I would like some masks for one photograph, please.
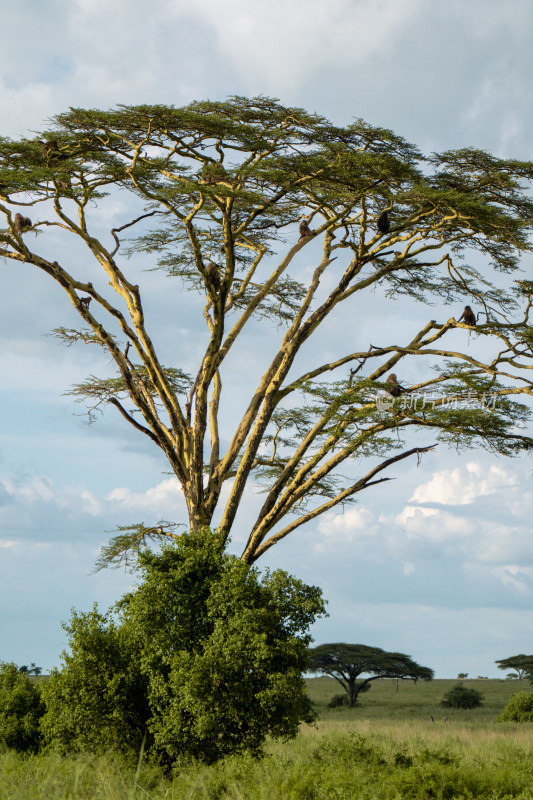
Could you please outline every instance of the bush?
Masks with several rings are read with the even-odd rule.
[[[472,709],[482,705],[483,695],[477,690],[457,685],[444,695],[440,705],[444,707],[460,709]]]
[[[327,708],[335,708],[343,706],[349,706],[349,699],[346,693],[340,693],[342,694],[337,694],[333,696],[328,704]]]
[[[44,712],[44,708],[39,687],[33,683],[28,676],[20,672],[14,663],[0,663],[0,743],[7,747],[20,752],[37,752],[40,744],[39,721]]]
[[[160,554],[143,553],[138,556],[142,583],[118,603],[114,614],[100,615],[96,609],[86,615],[74,612],[71,624],[65,626],[70,638],[71,655],[63,654],[64,668],[53,673],[43,693],[48,707],[41,727],[48,743],[65,751],[137,748],[144,736],[147,749],[165,764],[192,758],[211,763],[231,753],[260,753],[266,737],[295,737],[301,722],[315,719],[302,676],[308,665],[309,627],[318,614],[325,613],[320,591],[278,571],[260,576],[257,570],[224,552],[220,539],[209,530],[181,535]]]
[[[114,621],[111,614],[100,614],[95,605],[92,611],[85,613],[73,611],[70,623],[63,626],[69,637],[71,654],[63,653],[64,666],[62,670],[53,670],[47,683],[43,684],[42,695],[47,709],[40,724],[45,741],[63,753],[89,751],[100,753],[113,749],[124,752],[140,749],[149,716],[147,697],[148,683],[140,668],[140,651],[135,641],[124,627]]]
[[[529,722],[533,722],[533,693],[523,691],[512,695],[509,700],[503,711],[498,718],[498,721]]]

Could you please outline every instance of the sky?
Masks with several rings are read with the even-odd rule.
[[[450,0],[446,3],[424,0],[300,0],[152,0],[149,6],[136,0],[26,0],[3,11],[3,44],[0,53],[0,135],[18,138],[46,129],[48,118],[73,106],[105,109],[120,104],[173,104],[238,95],[267,95],[346,124],[360,116],[372,125],[390,128],[426,152],[469,146],[486,149],[501,157],[533,159],[533,99],[531,95],[533,8],[529,0]],[[418,464],[405,462],[388,474],[396,479],[362,494],[357,506],[319,518],[271,549],[259,566],[280,567],[324,590],[330,616],[312,628],[316,643],[347,641],[406,653],[444,679],[465,671],[471,676],[503,677],[494,660],[533,650],[533,465],[528,457],[510,460],[475,451],[460,454],[441,445]],[[174,479],[158,450],[110,412],[89,428],[81,410],[65,392],[89,374],[103,372],[98,352],[63,348],[48,332],[74,319],[60,290],[44,276],[21,265],[0,264],[0,660],[41,666],[45,672],[58,664],[67,639],[61,625],[72,609],[107,608],[132,585],[132,576],[119,570],[92,571],[100,548],[118,525],[167,519],[185,522],[184,505]],[[176,312],[157,272],[146,286],[147,308],[153,312],[154,337],[175,356],[163,321]],[[236,398],[245,397],[263,340],[256,331],[247,350],[233,364],[230,379]],[[182,360],[194,357],[195,326],[201,325],[192,307],[183,307],[173,329]],[[329,326],[319,345],[322,353],[335,358],[346,336],[346,318]],[[239,553],[259,499],[247,495],[231,547]],[[413,310],[403,300],[388,311],[388,320],[398,331],[411,331]],[[109,213],[120,220],[121,198],[109,199]],[[434,311],[418,307],[418,319],[430,319]]]

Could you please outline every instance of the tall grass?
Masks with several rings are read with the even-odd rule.
[[[326,679],[309,680],[309,693],[321,716],[315,726],[305,726],[295,741],[269,744],[265,758],[257,762],[249,757],[233,757],[210,767],[193,764],[179,768],[170,777],[141,758],[136,765],[111,754],[103,758],[90,757],[62,758],[53,753],[25,758],[12,753],[0,754],[0,800],[208,800],[368,800],[471,800],[476,797],[485,800],[533,800],[533,725],[495,722],[511,693],[525,687],[505,681],[467,681],[485,694],[486,706],[468,712],[440,708],[438,702],[455,681],[435,681],[425,684],[378,682],[355,709],[328,710],[325,705],[337,690],[335,683]]]

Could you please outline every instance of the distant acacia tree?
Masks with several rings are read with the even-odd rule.
[[[31,662],[30,666],[25,665],[19,666],[19,672],[25,674],[38,676],[42,672],[42,668],[36,666],[35,662]]]
[[[285,107],[270,99],[234,97],[226,102],[194,102],[182,108],[153,105],[122,106],[110,111],[73,109],[56,117],[51,128],[33,139],[0,140],[0,256],[28,276],[34,267],[58,283],[80,316],[80,327],[67,327],[59,311],[55,333],[64,343],[99,346],[116,371],[113,377],[91,376],[71,389],[72,396],[87,401],[90,414],[111,408],[163,452],[182,489],[192,531],[208,526],[229,535],[247,487],[261,485],[265,494],[241,556],[249,564],[298,527],[329,510],[352,501],[359,492],[390,479],[383,474],[392,465],[430,450],[437,441],[514,456],[533,443],[522,427],[529,411],[517,401],[532,394],[533,331],[529,322],[533,281],[514,280],[521,255],[533,251],[532,162],[498,158],[471,148],[425,156],[395,133],[357,121],[342,128],[299,108]],[[268,341],[260,379],[251,389],[233,430],[219,428],[223,402],[235,406],[235,388],[227,379],[227,366],[255,323]],[[175,298],[168,330],[174,364],[167,366],[155,345],[142,298],[154,268],[169,276],[165,295]],[[344,306],[358,302],[374,309],[375,326],[368,332],[356,324],[326,353],[310,346],[326,321]],[[102,556],[101,564],[116,563],[152,536],[174,536],[172,524],[124,526]],[[430,307],[426,321],[403,336],[389,326],[392,299],[401,295]],[[191,372],[185,341],[172,326],[193,306],[186,293],[199,295],[198,316],[205,321],[204,335],[193,329],[201,353]],[[410,361],[427,365],[424,379],[410,385]],[[110,222],[106,195],[120,191],[120,208]],[[426,435],[422,442],[411,436],[418,430]],[[392,369],[399,379],[385,381]]]
[[[521,680],[526,677],[531,681],[533,681],[533,655],[520,654],[508,658],[495,661],[499,669],[506,670],[514,670],[518,679]]]
[[[335,643],[320,645],[311,649],[310,672],[323,674],[332,677],[342,686],[348,697],[348,704],[351,708],[356,704],[358,695],[369,688],[372,681],[382,678],[391,678],[415,680],[432,680],[433,670],[419,665],[408,656],[402,653],[388,652],[376,647],[354,644]],[[361,675],[368,677],[359,679]]]

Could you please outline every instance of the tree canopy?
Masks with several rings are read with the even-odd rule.
[[[521,654],[504,659],[498,660],[495,662],[500,670],[514,670],[519,679],[522,680],[525,676],[533,682],[533,655]]]
[[[327,675],[335,679],[343,688],[347,695],[350,708],[356,704],[358,695],[369,687],[372,681],[382,678],[391,678],[417,680],[432,680],[433,670],[419,665],[409,656],[402,653],[384,651],[380,648],[357,644],[333,643],[320,645],[311,649],[310,672]],[[368,676],[358,680],[361,675]]]
[[[70,390],[75,398],[87,402],[90,416],[109,407],[162,450],[183,491],[191,530],[212,526],[229,536],[247,487],[260,486],[265,495],[241,557],[250,563],[295,529],[331,509],[353,501],[359,492],[390,479],[384,472],[395,463],[430,450],[439,441],[458,447],[481,447],[505,455],[516,455],[533,444],[523,427],[530,411],[521,400],[532,394],[533,331],[529,323],[533,282],[520,278],[520,258],[532,251],[533,205],[530,194],[533,165],[528,161],[499,158],[471,147],[426,156],[394,132],[358,120],[346,126],[333,125],[323,117],[264,98],[233,97],[225,102],[194,102],[182,108],[155,105],[121,106],[107,112],[74,108],[54,118],[49,129],[34,138],[0,140],[0,256],[21,268],[42,270],[61,287],[81,318],[78,328],[59,323],[54,333],[66,344],[96,345],[113,361],[115,376],[91,376]],[[176,319],[187,306],[188,291],[201,298],[205,334],[196,366],[178,339],[167,365],[151,334],[154,316],[144,312],[150,269],[168,275],[168,293],[176,298]],[[229,362],[250,330],[268,325],[263,370],[232,430],[220,429],[222,408],[235,404],[235,387],[225,381]],[[328,318],[366,298],[377,306],[372,336],[356,323],[329,353],[308,349]],[[172,524],[125,526],[103,554],[101,563],[116,563],[151,536],[175,536]],[[402,295],[414,303],[436,306],[422,326],[401,334],[386,326],[389,302]],[[410,361],[418,366],[422,358],[427,369],[424,379],[409,383]],[[108,197],[119,190],[121,201],[110,222]]]

